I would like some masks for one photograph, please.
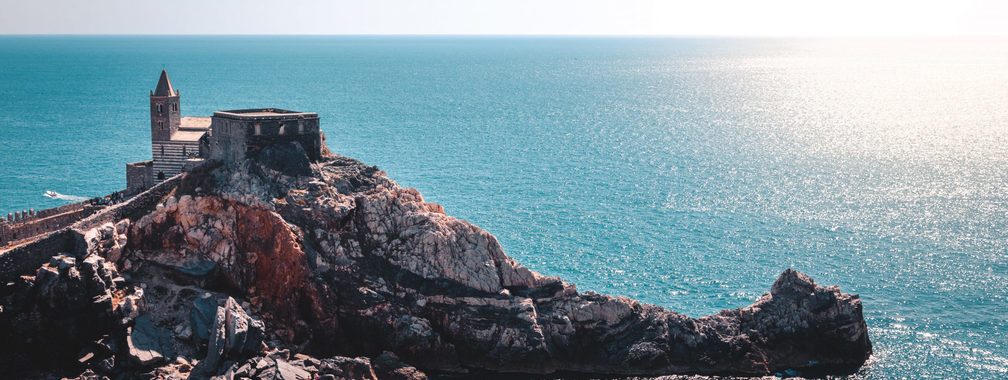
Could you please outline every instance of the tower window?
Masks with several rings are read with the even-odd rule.
[[[285,133],[285,126],[284,124],[280,124],[278,131],[279,136],[280,135],[284,135]]]
[[[158,121],[159,128],[162,130],[164,129],[163,126],[163,121]]]
[[[254,135],[259,136],[257,135],[261,135],[261,125],[258,123],[256,123],[254,127]]]
[[[162,112],[162,104],[158,103],[160,104],[157,104],[157,110],[160,115]]]
[[[165,178],[165,176],[164,172],[159,171],[157,176],[158,180],[164,180]]]
[[[162,145],[160,146],[161,154],[162,156],[166,154],[165,153],[164,145]]]

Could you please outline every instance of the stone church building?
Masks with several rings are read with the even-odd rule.
[[[197,165],[209,159],[227,164],[239,161],[269,144],[286,141],[300,142],[312,161],[317,161],[321,156],[323,141],[318,114],[270,108],[218,111],[211,117],[199,117],[181,116],[180,93],[172,84],[166,71],[162,70],[158,83],[150,95],[150,107],[152,160],[126,164],[127,189],[128,193],[138,193],[180,173],[188,167]]]

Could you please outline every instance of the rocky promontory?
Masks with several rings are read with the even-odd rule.
[[[377,168],[332,153],[313,163],[296,142],[268,147],[244,162],[230,166],[210,165],[185,173],[123,205],[76,224],[59,245],[41,241],[21,250],[35,252],[1,259],[22,261],[11,268],[26,268],[0,287],[0,372],[27,377],[138,378],[389,379],[466,376],[651,376],[671,374],[765,375],[777,373],[840,374],[858,369],[872,353],[859,297],[818,285],[802,273],[786,269],[763,297],[750,306],[696,319],[630,299],[578,291],[573,284],[531,271],[507,256],[493,234],[446,214],[441,206],[425,201],[417,190],[400,187]]]

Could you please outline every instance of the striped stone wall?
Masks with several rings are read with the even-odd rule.
[[[181,173],[187,158],[191,155],[198,155],[199,151],[199,141],[188,142],[176,141],[155,141],[152,143],[153,163],[153,168],[152,172],[155,182],[169,178]],[[159,175],[163,172],[163,176]]]

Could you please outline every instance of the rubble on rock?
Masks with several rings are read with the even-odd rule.
[[[319,359],[304,355],[297,355],[290,357],[288,351],[273,351],[264,355],[251,358],[243,362],[235,364],[218,378],[229,380],[235,379],[292,380],[327,379],[378,379],[369,359],[361,357],[356,358],[338,357]]]
[[[80,362],[102,366],[115,346],[110,338],[122,324],[129,321],[128,308],[122,307],[129,291],[113,265],[100,256],[92,255],[83,260],[60,253],[38,269],[34,276],[23,276],[17,283],[6,284],[3,290],[4,297],[0,309],[0,356],[0,369],[16,370],[37,367],[72,367]]]

